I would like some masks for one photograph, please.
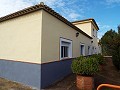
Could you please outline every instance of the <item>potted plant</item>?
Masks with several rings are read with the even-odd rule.
[[[71,69],[72,67],[72,72],[76,74],[76,85],[78,90],[92,90],[94,87],[93,81],[94,83],[93,76],[94,74],[99,71],[99,68],[98,63],[95,58],[90,58],[92,57],[87,58],[83,57],[81,57],[74,59],[72,62]]]

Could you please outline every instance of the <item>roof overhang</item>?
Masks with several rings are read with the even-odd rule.
[[[40,3],[40,4],[26,8],[22,10],[16,12],[5,16],[0,18],[0,23],[5,21],[19,17],[33,12],[40,10],[44,10],[50,14],[57,18],[69,26],[73,28],[77,31],[89,38],[92,39],[92,37],[87,34],[77,27],[70,22],[59,14],[57,13],[51,8],[46,5],[43,4],[45,3]]]

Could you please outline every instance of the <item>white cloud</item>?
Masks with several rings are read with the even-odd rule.
[[[44,3],[52,8],[59,13],[64,17],[71,21],[75,20],[79,18],[83,18],[84,16],[85,9],[86,10],[87,10],[85,6],[87,5],[85,5],[87,1],[85,0],[80,0],[81,3],[76,6],[76,4],[80,1],[78,0],[79,1],[75,0],[0,0],[0,17],[1,17],[14,12],[22,9],[33,5],[36,4],[41,3],[39,2],[44,2]]]
[[[44,2],[46,2],[44,3],[51,7],[56,11],[62,15],[64,17],[70,21],[73,21],[79,19],[77,18],[81,18],[84,16],[82,15],[81,15],[83,11],[82,7],[81,9],[80,6],[76,6],[76,1],[78,0],[39,0]],[[79,13],[80,10],[81,13]]]
[[[100,27],[99,25],[100,29],[109,29],[111,27],[108,25],[100,25]]]
[[[79,14],[75,13],[70,13],[68,16],[68,18],[71,18],[73,20],[77,20],[77,19],[79,16]]]
[[[106,5],[107,8],[113,8],[117,6],[120,6],[120,0],[105,0],[100,2],[102,3],[100,4]]]
[[[47,5],[52,6],[50,7],[57,5],[55,4],[57,0],[0,0],[0,17],[5,16],[6,15],[20,10],[33,5],[36,4],[38,4],[40,2],[45,2]],[[62,0],[58,0],[60,1]]]
[[[100,30],[98,30],[98,38],[101,38],[104,34],[106,32],[112,28],[108,25],[104,24],[103,24],[99,22],[97,22],[98,26],[99,26]]]
[[[99,22],[97,22],[98,27],[101,29],[105,29],[110,26],[107,25],[104,25]],[[106,26],[107,26],[107,27],[106,28]]]
[[[120,0],[106,0],[106,3],[109,5],[113,4],[117,4],[120,3]]]
[[[41,1],[46,2],[44,3],[51,7],[56,11],[62,15],[64,17],[70,21],[74,21],[81,18],[81,20],[84,16],[86,10],[87,12],[88,8],[87,6],[86,8],[86,4],[88,4],[88,1],[86,0],[38,0]]]
[[[0,17],[3,16],[7,15],[8,14],[12,13],[19,10],[32,5],[32,3],[28,3],[23,1],[24,0],[0,0]]]
[[[98,38],[101,39],[101,37],[105,34],[102,32],[98,32]]]

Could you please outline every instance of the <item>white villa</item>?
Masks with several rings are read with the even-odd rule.
[[[93,18],[71,22],[70,22],[66,19],[47,6],[42,3],[39,4],[22,10],[6,16],[0,18],[0,77],[2,77],[28,85],[33,87],[40,88],[44,88],[48,86],[66,76],[70,74],[71,72],[71,65],[72,59],[81,56],[79,55],[87,56],[89,55],[101,53],[100,47],[98,44],[97,31],[100,29]]]

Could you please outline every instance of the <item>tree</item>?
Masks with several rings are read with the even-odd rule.
[[[103,55],[112,55],[113,59],[112,57],[113,63],[119,71],[120,69],[120,24],[118,27],[118,33],[111,29],[112,30],[107,31],[101,39],[102,49]]]
[[[120,25],[118,25],[118,32],[120,35]]]
[[[112,49],[113,51],[112,55],[113,59],[112,57],[113,60],[113,63],[119,71],[120,69],[120,34],[119,34],[114,38],[113,42],[114,46]]]
[[[103,56],[104,55],[112,55],[112,50],[111,49],[113,46],[113,40],[116,36],[117,34],[114,30],[110,29],[112,30],[107,31],[101,39],[102,49]]]

